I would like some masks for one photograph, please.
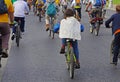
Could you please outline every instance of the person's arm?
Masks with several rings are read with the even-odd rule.
[[[29,12],[29,8],[26,2],[25,3],[25,13],[28,14]]]
[[[88,9],[91,5],[93,3],[89,2],[88,3],[86,7],[85,11],[88,11]]]
[[[105,23],[106,28],[110,28],[111,27],[110,24],[113,20],[114,19],[114,15],[112,15]]]
[[[14,8],[11,1],[10,0],[10,4],[8,8],[8,13],[10,21],[10,22],[14,22]]]

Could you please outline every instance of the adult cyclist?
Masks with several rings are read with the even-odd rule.
[[[28,14],[29,12],[29,8],[27,4],[28,3],[23,0],[16,0],[18,1],[14,2],[13,7],[14,5],[14,12],[15,10],[14,15],[15,18],[13,19],[18,22],[19,20],[20,22],[20,29],[23,35],[25,30],[24,28],[25,26],[25,14]],[[15,32],[15,28],[13,28],[12,38],[10,39],[14,40],[15,34],[14,35]]]
[[[9,22],[9,18],[11,23],[14,21],[14,14],[13,16],[14,10],[11,0],[4,0],[5,3],[7,7],[6,6],[7,10],[7,13],[4,13],[0,14],[0,28],[0,32],[2,36],[1,35],[2,41],[2,57],[7,58],[8,56],[8,48],[9,44],[8,46],[9,42],[10,32]],[[0,8],[4,8],[3,7],[0,6]],[[0,9],[0,13],[2,12]],[[4,9],[4,10],[5,10],[6,9]]]
[[[86,7],[86,12],[89,12],[90,22],[91,24],[93,22],[92,18],[94,17],[94,13],[96,12],[100,15],[98,16],[102,18],[102,9],[105,3],[105,0],[89,0],[89,1]],[[92,30],[92,28],[89,29]],[[104,2],[103,3],[103,1],[104,1]]]
[[[71,6],[72,8],[76,10],[80,18],[81,18],[81,0],[73,0]]]
[[[45,15],[46,27],[46,31],[48,31],[50,26],[50,21],[49,21],[51,16],[52,17],[54,18],[54,24],[56,21],[56,15],[58,10],[58,6],[56,5],[54,0],[47,0],[45,4],[44,5],[43,10],[44,8],[46,12]]]

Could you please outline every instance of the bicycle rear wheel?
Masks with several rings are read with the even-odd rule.
[[[18,48],[19,46],[21,34],[20,31],[20,26],[19,26],[17,27],[16,28],[16,42]]]
[[[39,11],[39,20],[41,23],[41,11]]]
[[[95,31],[95,35],[98,36],[100,27],[99,21],[98,23],[97,21]]]
[[[2,67],[1,63],[2,53],[2,40],[0,35],[0,69]]]
[[[113,61],[113,41],[111,42],[110,51],[110,62],[112,65]]]

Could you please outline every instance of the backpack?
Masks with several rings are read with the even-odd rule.
[[[46,11],[47,12],[47,16],[48,15],[51,17],[55,16],[56,12],[56,8],[54,3],[52,2],[50,3],[49,4]]]
[[[0,14],[3,14],[8,13],[7,5],[6,5],[4,0],[0,0]]]
[[[95,2],[94,6],[102,6],[102,0],[94,0]]]
[[[75,0],[76,6],[80,6],[81,0]]]

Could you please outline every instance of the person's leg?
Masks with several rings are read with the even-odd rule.
[[[120,47],[120,33],[118,34],[116,34],[115,37],[113,45],[113,54],[114,52],[113,60],[113,64],[117,64],[119,51]]]
[[[19,18],[21,22],[20,25],[21,32],[25,32],[25,17],[21,17]]]
[[[49,21],[49,17],[46,13],[45,22],[46,20],[46,24],[45,28],[46,26],[46,31],[48,31],[50,26],[49,22],[50,20]]]
[[[8,56],[8,52],[7,52],[9,45],[8,46],[9,42],[10,32],[10,28],[8,23],[1,23],[0,26],[0,28],[2,36],[2,53],[3,53],[2,57],[7,58]]]
[[[60,54],[64,54],[65,53],[65,49],[66,39],[64,38],[62,38],[62,46],[60,52]]]
[[[72,43],[73,49],[76,59],[76,68],[80,68],[79,55],[78,43],[77,40],[73,42]]]

